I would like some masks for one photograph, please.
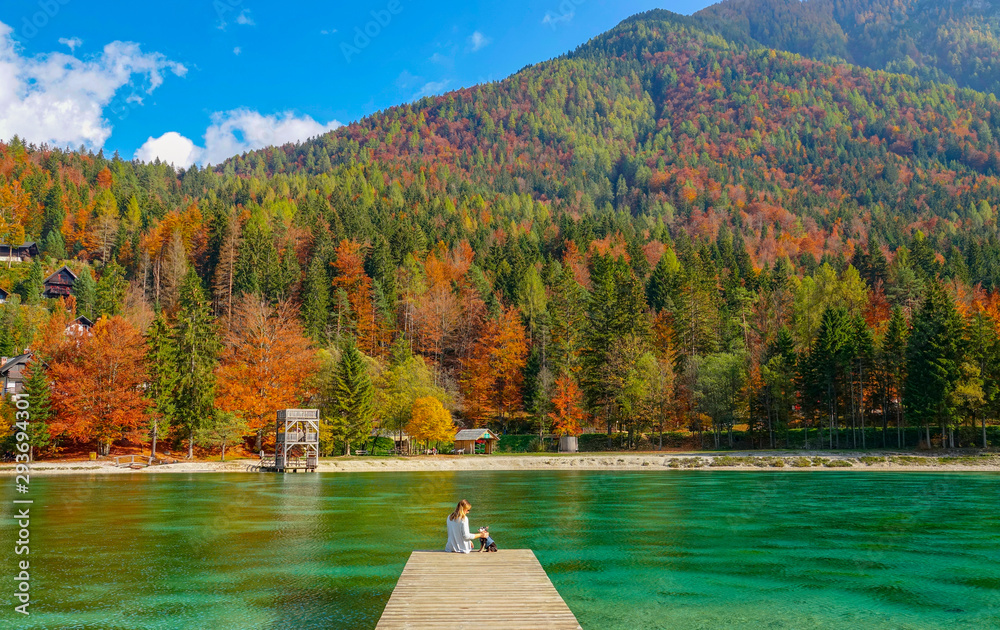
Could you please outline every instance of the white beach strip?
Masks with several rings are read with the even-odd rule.
[[[558,470],[705,470],[801,471],[806,470],[959,471],[1000,472],[1000,456],[993,454],[944,453],[939,455],[915,455],[911,453],[871,453],[811,451],[788,451],[768,454],[748,452],[718,453],[585,453],[568,455],[546,454],[455,456],[446,455],[407,457],[350,457],[321,459],[317,470],[322,473],[377,472]],[[116,467],[111,461],[38,461],[32,464],[32,475],[89,474],[125,474],[246,472],[257,460],[244,459],[224,462],[200,461],[183,461],[136,470]],[[14,475],[14,464],[1,464],[0,475]]]

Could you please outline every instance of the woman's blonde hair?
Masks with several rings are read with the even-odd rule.
[[[471,508],[471,504],[466,500],[464,499],[459,501],[453,513],[449,516],[449,520],[461,520],[465,515]]]

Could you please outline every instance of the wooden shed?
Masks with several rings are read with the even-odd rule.
[[[500,438],[489,430],[484,428],[482,429],[465,429],[461,430],[456,434],[455,441],[455,449],[463,454],[473,454],[477,453],[486,454],[491,454],[493,453]]]

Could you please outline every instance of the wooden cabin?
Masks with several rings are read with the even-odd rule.
[[[455,449],[462,454],[491,454],[493,453],[500,438],[488,429],[465,429],[461,430],[456,434],[455,441]]]
[[[33,258],[38,257],[39,253],[37,245],[33,242],[26,242],[19,246],[14,246],[7,244],[0,244],[0,262],[6,262],[8,263],[15,262],[19,263],[29,261]]]
[[[30,351],[18,356],[7,358],[0,358],[0,383],[2,383],[2,390],[0,394],[15,395],[23,392],[24,371],[28,363],[33,356]]]
[[[77,279],[77,275],[70,270],[67,266],[63,266],[44,281],[43,285],[44,287],[43,294],[45,298],[67,297],[71,295],[74,284]]]

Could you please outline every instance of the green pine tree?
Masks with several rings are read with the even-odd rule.
[[[883,447],[886,441],[884,435],[890,414],[894,419],[897,436],[897,447],[903,447],[904,395],[904,387],[906,372],[906,354],[908,331],[908,326],[901,308],[897,306],[893,310],[885,333],[882,340],[879,355],[880,363],[884,372],[883,399]]]
[[[63,191],[58,179],[56,180],[46,193],[44,201],[44,215],[42,229],[42,233],[47,236],[54,232],[59,232],[62,228],[65,217],[65,211],[62,198]],[[55,255],[50,252],[45,252],[53,256]]]
[[[914,316],[912,329],[907,347],[907,377],[905,389],[909,419],[925,429],[926,443],[930,447],[930,425],[937,422],[942,428],[951,421],[954,411],[949,404],[950,396],[960,377],[960,368],[962,357],[962,321],[950,297],[939,285],[932,285],[927,294],[921,307]]]
[[[175,398],[178,379],[178,357],[173,337],[174,332],[163,313],[159,313],[146,332],[148,362],[150,367],[150,376],[149,387],[146,393],[153,403],[152,413],[149,414],[151,441],[151,454],[155,456],[158,436],[167,433],[175,415]]]
[[[76,298],[76,315],[87,317],[87,319],[95,320],[95,312],[97,285],[89,265],[83,268],[73,286],[73,293]]]
[[[45,255],[58,261],[67,258],[67,254],[63,237],[60,230],[56,229],[48,232],[43,241],[42,249]]]
[[[206,425],[214,417],[215,371],[221,349],[216,322],[211,310],[211,305],[194,270],[190,269],[182,281],[178,301],[179,308],[172,329],[171,339],[176,355],[176,382],[173,406],[175,422],[186,429],[189,437],[189,458],[193,457],[194,434],[199,427]]]
[[[97,316],[107,315],[112,316],[120,314],[124,308],[128,284],[125,278],[125,270],[113,259],[103,270],[101,277],[96,286],[94,311]]]
[[[35,449],[43,449],[51,444],[51,438],[48,423],[52,416],[50,387],[43,362],[37,356],[28,365],[28,374],[24,381],[24,391],[30,402],[30,421],[28,425],[29,460],[33,460]]]
[[[306,276],[303,292],[303,303],[302,314],[306,333],[313,339],[319,342],[327,341],[329,316],[328,306],[330,298],[330,280],[326,272],[326,263],[321,256],[315,255],[311,261]]]
[[[43,284],[45,277],[40,258],[35,258],[32,263],[29,275],[24,284],[24,300],[26,304],[34,305],[40,303],[42,299]]]
[[[851,342],[852,332],[851,322],[846,309],[842,307],[825,309],[817,336],[806,360],[801,363],[800,374],[807,410],[820,417],[826,416],[828,420],[830,449],[834,447],[834,431],[839,428],[839,419],[842,412],[846,375],[850,367],[852,354]],[[836,435],[837,444],[839,448],[839,430]]]
[[[370,435],[375,408],[374,403],[374,388],[363,357],[351,337],[343,344],[340,362],[337,366],[329,398],[331,403],[327,416],[335,436],[344,442],[345,454],[350,454],[350,443],[366,440]]]

